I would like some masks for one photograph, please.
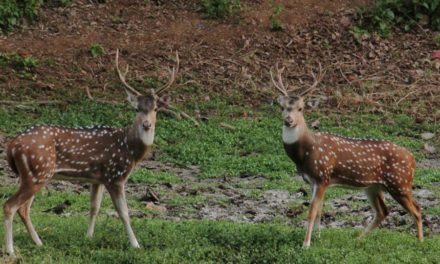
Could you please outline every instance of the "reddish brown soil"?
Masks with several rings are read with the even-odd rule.
[[[289,67],[284,76],[287,81],[303,88],[311,83],[310,68],[316,68],[318,61],[327,69],[327,74],[318,92],[322,101],[321,105],[330,107],[335,111],[345,110],[388,111],[405,111],[423,120],[438,119],[440,105],[438,85],[440,81],[439,66],[430,56],[435,47],[432,38],[433,32],[418,29],[411,33],[395,33],[387,39],[370,37],[357,44],[349,30],[354,26],[355,9],[371,2],[367,0],[302,0],[281,1],[285,8],[281,15],[286,30],[272,33],[269,29],[269,17],[272,13],[270,1],[254,0],[243,1],[242,17],[237,25],[232,19],[218,20],[205,19],[198,9],[198,1],[161,1],[166,3],[158,5],[153,1],[130,0],[126,1],[107,1],[103,4],[95,4],[87,0],[74,1],[68,8],[43,8],[37,23],[0,38],[0,52],[13,52],[38,58],[41,62],[31,77],[24,77],[7,67],[0,67],[5,76],[0,79],[0,96],[12,100],[25,100],[30,98],[76,98],[83,95],[86,87],[90,89],[93,96],[98,99],[111,100],[120,94],[113,63],[116,48],[122,49],[122,56],[131,66],[130,79],[142,80],[146,76],[166,78],[168,65],[173,63],[172,50],[178,50],[181,58],[181,69],[178,82],[194,85],[197,89],[177,91],[173,94],[202,97],[207,94],[226,96],[240,94],[251,106],[275,96],[269,82],[268,70],[279,60]],[[88,50],[93,43],[101,43],[107,54],[99,58],[92,58]],[[27,93],[16,93],[21,89]]]

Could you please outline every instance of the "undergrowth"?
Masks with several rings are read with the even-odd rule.
[[[35,20],[39,9],[43,1],[41,0],[19,0],[21,1],[0,0],[0,29],[3,33],[11,31],[15,27],[19,25],[23,19],[25,19],[31,22]]]
[[[409,31],[417,26],[427,26],[434,30],[440,30],[440,0],[377,0],[373,6],[368,8],[362,8],[358,13],[359,24],[361,28],[377,32],[380,36],[385,36],[389,34],[393,27],[399,27],[405,31]]]
[[[220,19],[229,17],[237,20],[240,16],[241,8],[241,0],[201,0],[200,4],[201,6],[201,12],[208,18]]]

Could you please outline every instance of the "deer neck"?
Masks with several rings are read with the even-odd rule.
[[[282,135],[285,150],[290,158],[299,166],[303,163],[304,159],[306,156],[306,152],[309,152],[312,148],[315,141],[315,136],[313,132],[309,130],[307,126],[304,121],[304,123],[300,124],[293,128],[283,126]]]
[[[141,161],[147,154],[153,143],[154,137],[154,128],[150,131],[144,131],[136,121],[133,125],[127,127],[125,131],[128,149],[135,162]]]

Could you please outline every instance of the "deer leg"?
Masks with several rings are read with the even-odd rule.
[[[304,248],[309,248],[311,239],[314,223],[315,220],[323,200],[326,188],[326,186],[324,185],[315,184],[313,187],[313,194],[312,199],[309,210],[308,215],[307,223],[308,225],[305,238],[303,245]]]
[[[24,205],[27,201],[31,199],[34,195],[43,185],[43,184],[31,186],[27,183],[22,182],[18,191],[10,198],[5,202],[4,207],[4,216],[5,236],[6,252],[11,255],[14,256],[13,243],[13,231],[12,227],[13,221],[14,216],[18,209]]]
[[[101,204],[103,195],[103,191],[104,189],[102,184],[95,184],[91,185],[91,200],[90,217],[89,224],[87,232],[87,237],[93,237],[94,231],[97,215],[100,209]]]
[[[316,231],[317,238],[318,237],[320,237],[321,231],[321,221],[322,213],[323,203],[323,199],[319,205],[316,218],[314,224],[314,228]]]
[[[371,231],[377,227],[378,227],[388,214],[388,210],[384,202],[383,198],[383,194],[382,190],[378,187],[374,186],[375,187],[371,187],[367,188],[366,193],[373,208],[375,212],[375,216],[371,223],[366,227],[364,231],[359,237],[359,238],[363,238],[364,237]]]
[[[25,202],[18,210],[19,216],[20,216],[28,231],[32,239],[38,247],[42,245],[42,243],[36,231],[35,230],[30,218],[30,209],[33,202],[35,196],[33,196]]]
[[[422,215],[420,206],[414,201],[412,195],[408,193],[400,193],[398,194],[392,193],[393,198],[405,208],[414,218],[416,223],[417,231],[417,236],[420,241],[423,241],[423,234],[422,219]]]
[[[106,187],[110,194],[113,203],[117,211],[119,216],[123,223],[126,229],[131,245],[135,248],[140,248],[139,244],[137,240],[130,224],[127,203],[125,197],[124,185],[122,184],[114,184],[112,185],[106,185]]]

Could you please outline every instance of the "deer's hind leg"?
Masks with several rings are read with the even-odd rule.
[[[4,210],[5,241],[6,247],[6,252],[11,255],[15,254],[14,253],[13,246],[13,236],[12,229],[13,219],[16,212],[20,209],[19,213],[29,232],[32,238],[38,246],[42,244],[30,220],[29,213],[31,203],[34,196],[36,192],[42,188],[44,184],[32,184],[34,185],[27,184],[27,181],[22,181],[19,190],[11,197],[6,201],[3,208]]]
[[[18,210],[19,216],[20,216],[28,231],[32,239],[35,243],[37,245],[41,247],[42,243],[38,235],[35,230],[30,218],[30,210],[32,203],[34,199],[34,196],[33,196],[25,202]]]
[[[22,154],[22,155],[14,157],[14,165],[16,166],[20,179],[20,186],[17,192],[8,199],[3,206],[4,214],[5,238],[6,252],[11,255],[14,255],[13,244],[13,232],[12,227],[14,215],[18,211],[31,236],[37,245],[41,244],[41,241],[36,233],[30,220],[29,212],[33,197],[44,185],[44,179],[40,181],[38,179],[32,172],[30,169],[30,165],[26,156]]]
[[[366,193],[373,208],[375,212],[375,216],[371,223],[366,227],[364,231],[360,236],[360,239],[364,237],[370,232],[374,229],[377,228],[389,213],[389,212],[384,202],[383,196],[383,192],[380,186],[371,186],[366,189]]]
[[[90,211],[90,215],[89,226],[87,232],[87,237],[93,237],[96,222],[96,218],[100,208],[102,200],[104,187],[102,184],[93,184],[91,187],[91,200],[90,204],[91,206]]]
[[[403,191],[399,191],[399,193],[394,192],[391,192],[391,194],[396,201],[400,204],[412,215],[415,220],[416,225],[417,229],[417,236],[420,241],[423,241],[423,236],[422,215],[421,208],[414,200],[412,195],[411,190],[405,192]]]

